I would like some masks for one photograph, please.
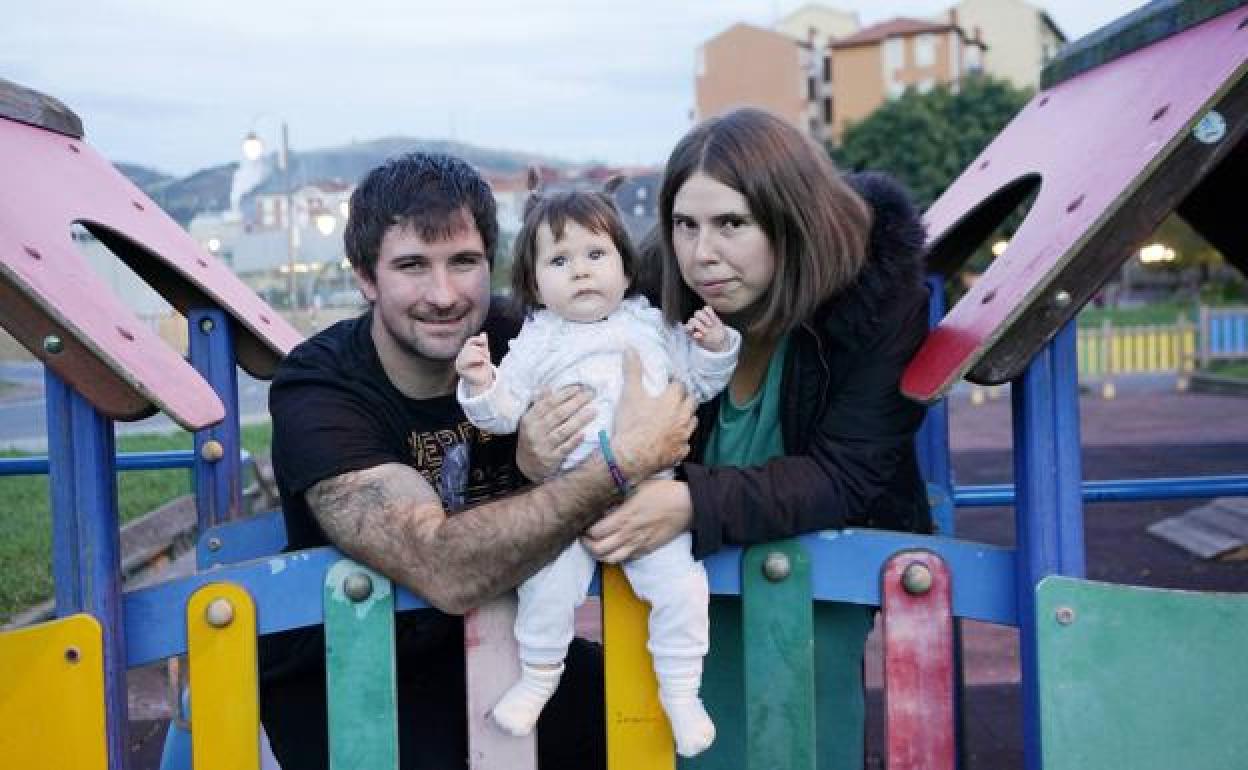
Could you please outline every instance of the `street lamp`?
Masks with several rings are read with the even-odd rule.
[[[297,251],[295,223],[293,204],[293,191],[290,184],[288,127],[285,121],[280,122],[280,151],[278,155],[278,168],[281,174],[282,188],[286,222],[287,262],[286,269],[282,271],[288,275],[288,291],[292,310],[298,308],[297,276]],[[252,161],[259,159],[265,152],[265,145],[254,129],[253,119],[253,129],[248,132],[242,142],[243,156]]]

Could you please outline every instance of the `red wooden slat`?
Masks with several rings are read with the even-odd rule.
[[[953,636],[950,574],[943,560],[935,554],[923,551],[904,551],[892,556],[882,571],[882,620],[886,716],[887,767],[891,770],[953,770],[955,766]],[[928,582],[927,591],[918,593],[909,592],[902,581],[907,569],[914,571],[919,583]]]
[[[501,730],[488,716],[489,712],[507,690],[519,679],[521,672],[514,632],[516,601],[514,593],[510,593],[464,614],[464,629],[469,742],[469,767],[473,770],[536,770],[536,732],[524,737],[514,737]]]

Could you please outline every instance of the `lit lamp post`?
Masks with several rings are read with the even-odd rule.
[[[293,207],[293,193],[290,182],[289,167],[289,151],[288,130],[286,122],[282,120],[280,151],[278,155],[278,168],[281,173],[286,225],[288,288],[291,309],[298,309],[297,272],[297,251],[295,223]],[[242,152],[248,160],[255,161],[264,154],[265,145],[253,129],[245,137],[242,143]]]

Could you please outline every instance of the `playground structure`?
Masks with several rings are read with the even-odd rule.
[[[1248,170],[1248,13],[1244,3],[1161,0],[1078,42],[1047,70],[1043,88],[928,212],[935,329],[902,380],[906,394],[933,405],[919,442],[940,531],[935,537],[860,530],[824,533],[717,554],[707,561],[712,593],[741,598],[744,627],[711,631],[742,635],[746,700],[740,729],[721,729],[722,742],[744,768],[814,768],[820,715],[811,602],[848,602],[880,607],[885,649],[885,699],[889,768],[956,767],[956,619],[969,618],[1020,628],[1026,766],[1037,768],[1225,768],[1243,764],[1248,738],[1228,714],[1248,686],[1248,668],[1225,640],[1248,636],[1248,597],[1136,588],[1083,581],[1082,500],[1098,492],[1081,480],[1074,315],[1167,213],[1176,210],[1241,270],[1248,269],[1248,238],[1238,184]],[[256,636],[319,623],[326,631],[332,767],[397,768],[393,647],[393,613],[425,603],[329,547],[285,554],[279,516],[240,517],[235,360],[255,376],[267,376],[299,337],[85,143],[78,119],[52,99],[0,83],[0,323],[47,366],[49,473],[52,493],[57,619],[1,634],[0,757],[18,767],[124,768],[126,760],[125,669],[177,655],[189,659],[190,752],[166,757],[168,767],[258,768]],[[120,587],[112,420],[133,420],[159,409],[194,433],[195,494],[199,518],[197,574],[125,593]],[[1015,504],[1016,548],[1007,549],[955,539],[953,511],[961,496],[951,476],[943,395],[964,376],[983,385],[1012,381],[1016,486],[996,493]],[[673,768],[676,764],[644,650],[644,612],[614,570],[603,570],[609,766],[619,769]],[[133,319],[89,273],[68,237],[73,222],[82,223],[187,317],[190,364]],[[943,320],[939,287],[996,225],[1034,190],[1036,199],[1008,249]],[[468,658],[469,703],[513,656],[505,602],[469,614],[478,644]],[[469,710],[471,768],[535,768],[533,740],[502,737]],[[1183,482],[1185,496],[1248,493],[1248,476]],[[1116,500],[1167,494],[1168,481],[1117,482]]]

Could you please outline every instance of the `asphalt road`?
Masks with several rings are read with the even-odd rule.
[[[46,447],[46,406],[43,393],[43,369],[39,363],[1,362],[0,367],[0,380],[12,386],[0,394],[0,449],[10,448],[31,451],[43,451]],[[238,373],[239,403],[243,422],[254,422],[268,419],[267,402],[268,382],[254,379],[240,369]],[[178,430],[178,426],[162,414],[138,421],[117,424],[118,434],[145,433],[163,433]]]

